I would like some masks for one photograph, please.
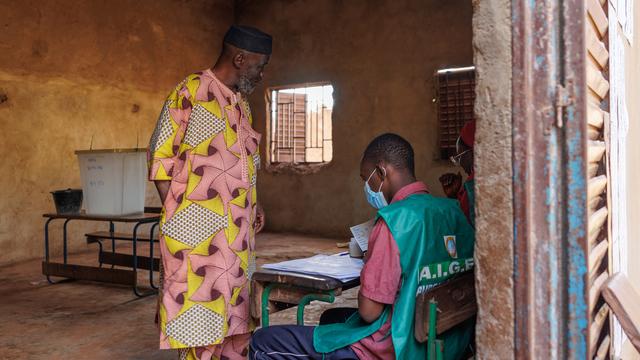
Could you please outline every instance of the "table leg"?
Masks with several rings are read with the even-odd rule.
[[[443,360],[444,352],[444,341],[442,340],[436,340],[436,360]]]
[[[437,319],[436,321],[437,313],[437,303],[435,300],[431,299],[429,303],[429,324],[427,344],[427,360],[437,360],[438,349],[436,349],[436,327]]]
[[[63,263],[66,265],[68,262],[68,254],[67,235],[68,237],[67,225],[71,219],[67,219],[64,223],[63,228]]]
[[[139,293],[137,287],[137,234],[138,228],[141,224],[142,223],[138,223],[134,226],[133,233],[132,241],[133,265],[133,270],[134,274],[136,277],[133,288],[134,294],[139,297],[142,297],[142,294]]]
[[[46,221],[44,231],[45,252],[45,261],[48,265],[50,259],[49,244],[49,225],[52,220],[55,220],[52,218],[50,218]],[[55,283],[51,280],[49,275],[46,275],[47,281],[51,284]]]
[[[150,238],[149,236],[150,241],[149,243],[150,245],[149,256],[151,263],[151,269],[149,272],[149,281],[152,288],[157,290],[159,288],[158,287],[154,285],[154,270],[155,270],[153,265],[154,263],[154,243],[153,239],[154,231],[158,226],[160,224],[156,222],[151,226],[150,233]]]
[[[55,218],[49,218],[45,224],[45,263],[48,265],[50,261],[49,236],[49,224]],[[68,259],[67,234],[67,224],[72,219],[68,219],[64,222],[63,229],[63,259],[64,265],[67,265]],[[51,284],[58,283],[50,279],[50,274],[46,274],[47,281]]]
[[[297,315],[297,325],[304,325],[304,311],[306,306],[313,301],[321,301],[329,303],[333,303],[335,300],[335,294],[333,290],[323,294],[311,294],[303,296],[298,302]],[[261,301],[261,324],[263,328],[269,326],[269,299],[272,289],[276,287],[288,287],[286,286],[281,286],[277,284],[267,284],[263,289]]]
[[[112,249],[112,256],[116,257],[115,256],[116,248],[115,234],[115,226],[113,221],[110,221],[109,224],[109,230],[111,239]],[[113,269],[115,265],[113,263],[111,266],[112,270]]]
[[[145,297],[157,293],[153,290],[146,293],[142,293],[138,291],[137,282],[137,242],[137,238],[138,228],[146,222],[137,222],[133,229],[132,244],[133,269],[134,277],[134,283],[133,290],[134,294],[138,297]],[[153,260],[151,260],[151,268],[153,268]]]
[[[297,311],[297,325],[304,325],[304,311],[306,306],[311,302],[316,300],[325,302],[329,303],[333,303],[335,300],[335,296],[333,291],[330,291],[329,293],[322,295],[313,294],[304,296],[298,304]]]
[[[269,299],[270,293],[273,287],[273,284],[267,284],[263,289],[262,295],[261,306],[261,324],[262,328],[265,328],[269,326]]]
[[[101,255],[103,251],[103,245],[101,241],[99,239],[97,242],[99,245],[99,254],[98,259],[99,263],[99,267],[102,268],[103,264]]]

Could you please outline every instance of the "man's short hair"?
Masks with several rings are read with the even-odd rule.
[[[409,171],[411,175],[415,175],[414,154],[413,148],[409,142],[397,134],[387,133],[375,138],[367,147],[364,153],[363,162],[369,162],[373,164],[377,164],[382,161],[392,164],[396,169],[405,169]]]

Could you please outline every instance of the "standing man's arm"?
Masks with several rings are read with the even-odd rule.
[[[191,106],[183,106],[183,103],[190,104],[190,95],[185,81],[182,86],[173,90],[168,96],[161,112],[149,144],[147,156],[149,169],[148,179],[154,182],[164,208],[169,191],[174,169],[176,159],[186,123],[190,116],[191,110]]]
[[[161,200],[161,203],[164,205],[166,198],[170,188],[170,185],[171,181],[169,180],[158,180],[154,181],[155,185]]]

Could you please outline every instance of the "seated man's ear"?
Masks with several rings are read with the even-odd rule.
[[[376,170],[378,173],[381,179],[385,179],[387,177],[388,173],[388,166],[382,162],[381,162],[377,165],[376,166]]]

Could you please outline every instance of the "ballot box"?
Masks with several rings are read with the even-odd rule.
[[[87,214],[94,215],[127,215],[143,212],[147,179],[146,149],[105,149],[101,150],[86,150],[76,151],[79,163],[84,199],[84,206]]]

